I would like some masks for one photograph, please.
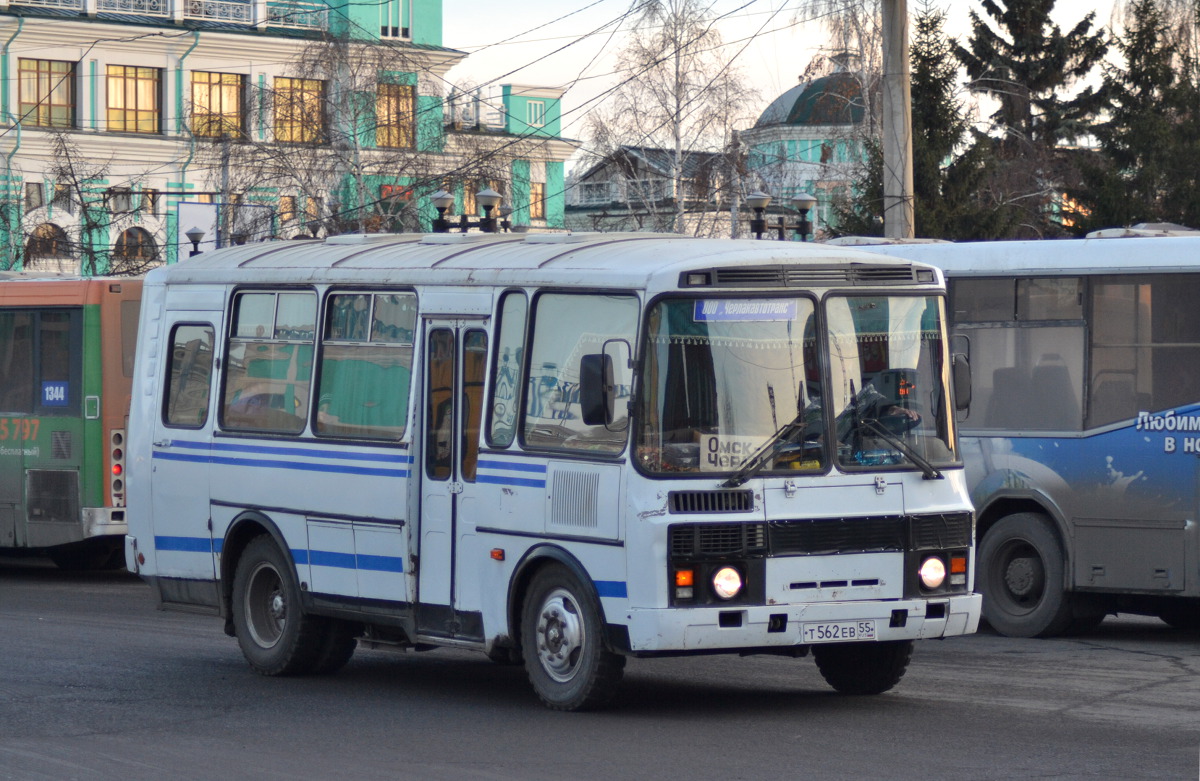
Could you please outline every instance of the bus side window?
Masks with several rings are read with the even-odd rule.
[[[473,329],[466,332],[464,344],[462,395],[462,445],[461,468],[463,478],[474,482],[476,475],[483,404],[483,389],[486,371],[487,357],[487,335],[485,331]]]
[[[236,295],[233,333],[228,345],[221,422],[226,428],[296,434],[304,430],[307,418],[316,326],[316,295],[307,292],[247,292]]]
[[[317,408],[314,429],[318,435],[397,440],[406,432],[417,298],[410,293],[394,294],[339,293],[329,296],[318,371]]]
[[[33,411],[33,317],[29,312],[0,312],[0,411],[28,413]]]
[[[582,356],[604,352],[606,341],[615,340],[634,341],[639,307],[637,297],[624,295],[542,293],[536,300],[533,337],[530,353],[530,375],[526,393],[523,442],[531,447],[617,453],[623,450],[627,436],[625,425],[631,382],[628,366],[615,366],[615,377],[617,418],[611,426],[589,426],[583,422],[579,394],[579,373]]]
[[[207,423],[211,385],[214,333],[212,325],[177,325],[172,329],[171,348],[167,370],[168,383],[166,397],[164,401],[164,423],[169,426],[189,428],[201,428]]]
[[[492,447],[505,448],[510,446],[515,438],[525,351],[525,330],[528,304],[523,292],[511,292],[505,294],[501,301],[499,326],[491,387],[491,413],[488,442]]]

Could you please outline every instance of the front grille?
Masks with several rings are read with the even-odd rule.
[[[826,519],[799,521],[772,522],[768,527],[771,552],[776,555],[849,553],[875,551],[903,551],[905,546],[905,519],[901,517],[883,518]]]
[[[970,513],[958,513],[921,516],[912,518],[912,550],[921,550],[961,548],[970,547],[972,536],[972,521]]]
[[[670,554],[675,559],[700,559],[710,557],[850,554],[872,552],[968,548],[971,544],[972,516],[968,513],[915,516],[888,516],[861,518],[804,519],[773,521],[766,523],[710,524],[704,523],[675,524],[669,527]]]
[[[722,268],[710,270],[711,277],[715,285],[729,287],[797,287],[851,285],[908,284],[918,281],[914,268],[907,264],[877,264],[853,263],[849,265],[825,266],[817,264],[794,263],[785,265]]]
[[[764,524],[758,523],[741,524],[684,524],[672,526],[669,531],[671,555],[677,558],[754,555],[760,555],[766,552],[766,536]]]
[[[669,512],[674,513],[726,513],[747,512],[753,509],[753,495],[750,490],[743,491],[673,491],[669,493]]]

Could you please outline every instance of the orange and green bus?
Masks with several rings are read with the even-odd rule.
[[[61,569],[84,569],[122,566],[122,541],[126,532],[124,452],[141,290],[141,279],[57,277],[24,272],[5,274],[0,281],[0,552],[29,551],[46,553]]]

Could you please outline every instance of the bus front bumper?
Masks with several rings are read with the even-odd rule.
[[[980,621],[981,594],[966,594],[932,599],[911,599],[756,606],[709,607],[665,610],[628,610],[626,615],[631,652],[694,652],[788,647],[830,642],[896,641],[952,637],[975,632]]]

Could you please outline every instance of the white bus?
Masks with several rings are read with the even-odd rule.
[[[129,567],[148,581],[162,606],[221,615],[253,669],[267,675],[332,672],[347,663],[359,639],[371,646],[476,648],[499,662],[524,663],[535,691],[550,708],[571,710],[599,706],[611,697],[628,658],[713,653],[813,654],[823,677],[842,693],[880,693],[896,685],[907,667],[914,639],[966,635],[977,627],[981,598],[973,592],[973,517],[957,447],[952,385],[968,376],[947,349],[942,278],[933,267],[832,247],[642,235],[344,236],[321,241],[262,243],[208,253],[147,275],[129,433]]]
[[[862,247],[891,256],[938,265],[948,278],[954,343],[969,355],[975,378],[972,406],[959,415],[964,460],[978,518],[979,564],[976,583],[984,597],[983,615],[998,632],[1014,636],[1050,636],[1090,629],[1112,611],[1155,614],[1176,628],[1200,629],[1200,470],[1200,258],[1200,233],[1189,231],[1113,229],[1081,240],[903,244]]]

